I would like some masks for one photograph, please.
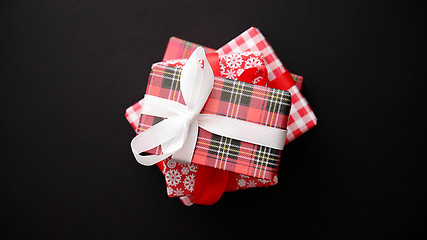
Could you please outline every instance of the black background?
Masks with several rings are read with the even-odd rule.
[[[241,239],[248,238],[271,239],[413,239],[426,237],[425,132],[425,108],[422,104],[425,65],[425,10],[419,1],[209,1],[174,2],[137,0],[133,1],[1,1],[2,111],[1,211],[3,239],[24,239],[42,237],[49,239],[185,239]],[[169,37],[176,36],[217,49],[251,26],[259,27],[285,65],[293,72],[304,76],[303,92],[318,117],[318,126],[286,146],[279,171],[279,184],[274,187],[227,193],[213,206],[183,206],[179,200],[167,197],[163,177],[156,167],[144,167],[134,160],[128,144],[135,134],[124,117],[124,110],[143,96],[151,64],[162,59]]]

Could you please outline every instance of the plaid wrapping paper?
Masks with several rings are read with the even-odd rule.
[[[188,59],[191,55],[194,50],[198,47],[202,47],[205,51],[206,54],[213,53],[217,50],[210,48],[194,43],[180,39],[175,37],[171,37],[169,40],[163,59],[163,61],[178,59]]]
[[[258,51],[262,53],[264,57],[265,63],[268,73],[269,80],[272,81],[287,71],[277,56],[269,43],[257,28],[251,27],[234,39],[216,51],[220,55],[228,54],[233,52],[238,53],[249,51]],[[289,119],[286,143],[288,143],[296,138],[316,125],[317,119],[307,101],[296,86],[294,86],[288,90],[292,96],[292,106]]]
[[[275,128],[286,129],[286,125],[291,102],[290,92],[250,84],[219,77],[215,77],[214,87],[201,113],[214,114],[238,119]],[[279,164],[281,151],[271,148],[240,141],[210,133],[199,127],[199,133],[192,161],[194,163],[242,174],[264,179],[272,179],[277,171]],[[152,70],[147,88],[146,94],[164,98],[184,104],[179,85],[181,69],[157,64]],[[139,133],[147,129],[163,119],[157,117],[142,115],[137,131]],[[147,152],[160,154],[160,147]]]

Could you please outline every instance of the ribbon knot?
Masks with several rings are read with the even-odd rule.
[[[198,112],[196,112],[189,110],[187,111],[182,115],[185,120],[186,120],[187,124],[191,124],[197,117],[200,113]]]

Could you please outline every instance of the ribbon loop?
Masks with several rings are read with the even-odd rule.
[[[176,153],[178,158],[187,163],[191,163],[192,155],[197,137],[197,132],[198,122],[197,118],[200,112],[207,100],[213,86],[214,76],[211,68],[207,61],[206,56],[203,49],[199,47],[193,53],[181,71],[180,87],[186,106],[178,106],[182,104],[174,103],[170,104],[171,101],[151,96],[146,99],[144,105],[151,105],[151,107],[147,107],[152,114],[156,116],[160,115],[168,118],[158,124],[148,129],[137,136],[132,140],[131,145],[132,150],[137,161],[144,165],[152,165]],[[139,153],[150,149],[161,144],[163,153],[162,155],[140,156]],[[149,101],[155,102],[155,105],[161,105],[156,108]],[[200,59],[207,64],[199,64]],[[172,110],[177,105],[178,111]],[[167,110],[156,110],[164,108]],[[184,159],[178,156],[184,156]]]

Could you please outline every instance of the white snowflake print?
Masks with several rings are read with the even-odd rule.
[[[181,162],[177,162],[178,164],[178,166],[185,167],[189,165],[189,164]]]
[[[224,58],[228,67],[234,69],[239,68],[240,66],[243,62],[242,57],[238,54],[228,54],[230,55],[225,55]]]
[[[166,62],[157,62],[159,63],[154,63],[151,68],[153,69],[154,67],[159,66],[168,66],[168,63]]]
[[[256,187],[257,184],[255,180],[249,180],[247,183],[247,187],[250,188]]]
[[[184,193],[182,189],[183,188],[176,188],[175,192],[174,190],[174,195],[177,196],[182,196]]]
[[[259,82],[259,80],[260,82],[263,77],[261,76],[259,77],[258,77],[253,80],[253,84],[255,84]]]
[[[168,167],[172,169],[173,167],[174,169],[177,163],[176,162],[172,160],[168,160],[166,164],[167,164]]]
[[[188,167],[191,172],[197,172],[197,165],[194,164],[190,164]]]
[[[260,67],[258,67],[255,73],[255,75],[259,74],[262,70],[263,73],[264,69]]]
[[[250,58],[246,60],[245,65],[245,69],[246,69],[259,66],[260,64],[261,66],[261,62],[258,58],[252,57],[250,57]]]
[[[181,177],[182,175],[176,170],[169,170],[166,174],[165,176],[167,185],[174,186],[175,186],[181,182]]]
[[[165,174],[166,174],[166,166],[165,161],[162,161],[163,169],[162,173]]]
[[[181,59],[175,59],[171,60],[167,60],[165,63],[173,65],[174,64],[178,63],[180,60]]]
[[[174,191],[172,187],[167,187],[167,195],[170,196],[172,195]]]
[[[236,77],[237,76],[235,71],[231,69],[227,69],[224,74],[225,77],[229,79],[235,79]]]
[[[240,187],[244,187],[246,185],[246,181],[244,179],[240,179],[238,182],[238,184]]]
[[[257,180],[263,184],[270,182],[270,180],[262,179],[260,178]]]
[[[240,68],[239,69],[238,68],[236,72],[237,76],[240,76],[244,71],[245,70]]]
[[[221,64],[220,64],[220,73],[222,77],[225,73],[225,68],[226,70],[225,65]]]
[[[190,171],[188,167],[183,167],[181,170],[181,172],[183,175],[187,175],[189,172]]]
[[[279,183],[278,182],[278,177],[276,174],[273,178],[274,185],[275,184]]]
[[[251,51],[245,51],[247,52],[239,53],[243,56],[249,56],[253,54],[253,52]]]
[[[186,189],[192,192],[194,189],[195,180],[195,176],[196,175],[192,174],[188,176],[184,179],[184,185],[185,189]]]

